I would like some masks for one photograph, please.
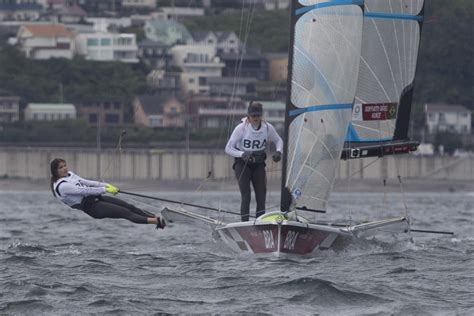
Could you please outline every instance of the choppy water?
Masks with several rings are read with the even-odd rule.
[[[201,228],[178,225],[157,232],[151,225],[134,225],[124,220],[94,220],[79,211],[71,210],[57,202],[46,192],[0,192],[0,314],[128,314],[176,313],[180,314],[213,313],[224,314],[253,313],[289,315],[321,314],[326,315],[474,315],[474,196],[463,193],[418,193],[405,196],[415,228],[456,231],[456,236],[413,234],[413,242],[406,240],[388,243],[372,240],[362,247],[353,247],[341,253],[322,252],[319,257],[290,260],[265,259],[231,254],[222,244],[212,239],[210,231]],[[383,204],[381,194],[358,194],[336,193],[329,217],[376,218],[378,210],[384,210],[381,215],[388,215],[387,206],[404,209],[399,196]],[[229,210],[238,208],[239,195],[231,192],[218,194],[186,193],[186,202],[211,204],[218,200]],[[181,199],[184,194],[166,193],[166,198]],[[148,204],[138,203],[150,210],[157,211]]]

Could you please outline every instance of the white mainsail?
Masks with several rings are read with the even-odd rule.
[[[290,65],[291,85],[289,102],[287,102],[287,152],[285,186],[297,199],[296,205],[314,209],[325,210],[339,163],[348,125],[351,119],[352,106],[356,90],[362,39],[363,18],[362,1],[308,1],[301,0],[296,11],[297,18],[294,31],[294,42],[292,48],[292,59]]]

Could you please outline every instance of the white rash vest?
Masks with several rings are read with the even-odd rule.
[[[274,142],[277,151],[283,153],[283,141],[271,124],[262,120],[259,130],[255,130],[250,123],[247,118],[244,118],[240,124],[236,126],[225,148],[225,152],[229,155],[236,158],[242,157],[243,153],[247,151],[253,152],[254,151],[261,151],[266,149],[268,141]]]
[[[53,185],[54,195],[64,203],[69,206],[80,204],[83,198],[87,196],[95,195],[99,195],[105,193],[105,189],[106,183],[88,180],[82,178],[72,172],[68,172],[68,176],[58,179]]]

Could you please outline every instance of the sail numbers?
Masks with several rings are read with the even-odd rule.
[[[266,250],[267,249],[273,249],[275,246],[274,238],[271,230],[264,230],[263,233],[265,245]]]
[[[299,233],[290,230],[287,234],[284,243],[283,248],[286,249],[293,250],[295,246],[296,241]]]
[[[283,244],[283,248],[286,249],[290,250],[294,250],[295,246],[299,233],[294,231],[289,230],[287,234],[285,240]],[[264,230],[262,231],[263,235],[266,249],[274,249],[275,247],[275,242],[273,234],[274,233],[270,230]]]

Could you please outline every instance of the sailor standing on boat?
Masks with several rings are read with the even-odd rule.
[[[274,162],[280,161],[283,148],[283,141],[271,124],[262,119],[263,110],[261,103],[256,103],[250,102],[248,109],[248,114],[234,130],[226,146],[225,151],[227,154],[235,158],[233,167],[238,183],[241,195],[241,221],[248,221],[251,195],[250,183],[252,183],[254,190],[257,204],[256,209],[256,217],[262,216],[265,212],[266,188],[266,178],[265,165],[266,155],[265,151],[269,141],[273,142],[276,147],[276,151],[272,157]]]
[[[102,195],[105,193],[117,194],[120,190],[111,184],[88,180],[84,179],[69,171],[65,160],[57,158],[50,163],[51,175],[51,188],[53,195],[64,203],[72,208],[81,210],[90,216],[97,219],[110,218],[122,218],[138,224],[155,224],[157,228],[164,228],[165,224],[160,217],[142,210],[128,203],[117,198]]]

